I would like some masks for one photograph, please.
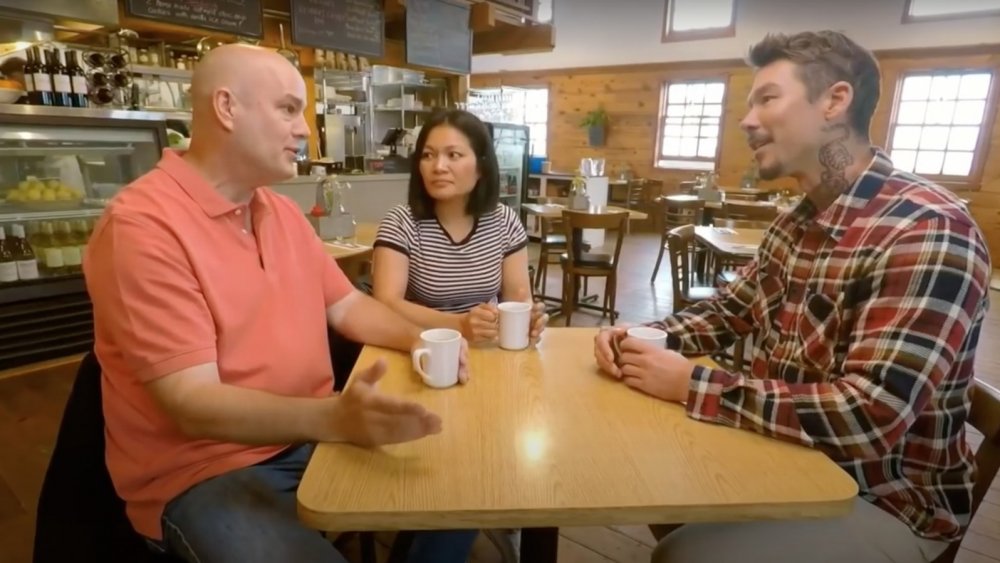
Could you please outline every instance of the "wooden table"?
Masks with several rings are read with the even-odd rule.
[[[474,348],[470,353],[471,382],[444,390],[428,389],[412,371],[409,355],[366,346],[357,365],[365,368],[380,356],[387,360],[387,372],[380,384],[381,391],[421,403],[443,418],[443,433],[420,440],[371,450],[343,444],[318,444],[297,491],[299,517],[307,526],[329,531],[522,527],[522,562],[554,559],[559,532],[545,527],[834,517],[848,513],[858,490],[855,482],[823,453],[743,431],[691,420],[681,406],[648,397],[598,373],[591,354],[594,328],[548,328],[537,350],[510,352],[492,348]]]
[[[362,255],[370,254],[378,229],[378,224],[370,223],[361,223],[356,226],[356,232],[355,240],[349,243],[330,241],[324,241],[324,248],[328,255],[338,260],[352,258]]]
[[[675,195],[663,196],[663,199],[676,202],[686,202],[699,200],[700,198],[694,195],[680,194],[673,194]],[[738,201],[739,205],[749,206],[771,207],[777,205],[772,201],[755,201],[749,200],[747,201]],[[705,201],[705,208],[713,210],[722,210],[724,205],[723,201]],[[781,213],[786,211],[792,207],[789,205],[778,205],[778,212]]]
[[[727,257],[738,257],[743,258],[755,256],[763,239],[765,231],[758,229],[731,229],[706,226],[695,226],[695,237],[703,244],[710,248],[713,253]]]
[[[364,276],[368,272],[373,250],[373,245],[378,229],[378,224],[370,223],[361,223],[356,226],[356,235],[354,241],[348,242],[324,241],[323,245],[327,254],[335,259],[341,269],[350,280],[356,281]]]
[[[567,207],[560,204],[536,204],[526,203],[521,206],[527,213],[539,216],[546,219],[557,219],[562,217],[562,211]],[[613,206],[593,206],[587,211],[590,213],[606,213],[629,212],[629,220],[645,220],[648,216],[646,213],[636,210]]]

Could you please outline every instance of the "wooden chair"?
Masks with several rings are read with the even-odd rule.
[[[703,218],[705,201],[700,199],[679,201],[665,197],[658,200],[659,206],[661,204],[663,225],[661,235],[660,247],[651,278],[649,283],[654,283],[668,242],[668,236],[671,230],[686,225],[701,225]],[[702,251],[696,248],[696,252]]]
[[[604,299],[602,306],[602,317],[608,315],[612,325],[616,320],[615,308],[619,257],[624,238],[625,226],[629,217],[628,212],[596,213],[562,210],[563,224],[568,250],[560,258],[563,274],[563,314],[566,320],[566,326],[570,326],[571,316],[576,303],[580,278],[605,277]],[[585,252],[582,237],[582,229],[602,229],[615,234],[613,254]]]
[[[675,313],[699,301],[713,297],[718,293],[715,287],[694,285],[695,276],[693,270],[692,250],[697,248],[694,225],[685,225],[669,230],[666,235],[671,271],[673,294],[673,312]]]
[[[563,253],[567,251],[566,237],[562,231],[562,219],[546,219],[539,217],[539,256],[533,285],[538,291],[540,295],[544,295],[547,281],[547,269],[551,256]]]
[[[997,474],[1000,469],[1000,390],[981,381],[973,380],[972,402],[967,422],[983,434],[984,438],[975,455],[977,470],[973,488],[970,521],[971,522]],[[953,563],[962,543],[956,540],[936,559],[933,563]]]
[[[721,217],[729,219],[740,220],[765,221],[769,223],[774,221],[779,213],[776,205],[744,202],[735,202],[727,201],[723,203]]]
[[[651,181],[644,178],[632,179],[628,184],[626,198],[622,205],[627,209],[632,210],[641,208],[645,201],[645,195],[647,192],[647,186],[652,186],[655,181]],[[631,230],[631,221],[626,221],[626,233],[630,234]]]
[[[675,313],[702,300],[709,299],[717,295],[719,289],[711,286],[695,285],[695,262],[699,252],[705,250],[698,245],[695,235],[695,228],[692,224],[671,229],[668,235],[668,240],[673,288],[673,312]],[[715,357],[723,366],[736,373],[742,369],[746,346],[746,341],[740,340],[734,344],[732,357],[727,353],[717,354]]]

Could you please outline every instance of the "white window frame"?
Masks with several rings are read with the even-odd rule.
[[[654,167],[662,169],[708,171],[717,170],[722,148],[726,102],[729,86],[727,77],[723,76],[673,80],[662,83],[657,124],[655,150],[653,162]],[[670,87],[677,85],[708,85],[721,84],[723,88],[721,100],[706,105],[719,106],[719,116],[714,116],[703,112],[696,115],[689,115],[686,110],[684,116],[670,115],[670,106],[681,107],[694,106],[686,98],[684,102],[670,102]],[[678,143],[683,143],[683,139],[698,138],[698,150],[703,140],[712,138],[703,135],[702,127],[709,127],[712,123],[705,123],[705,120],[718,119],[714,153],[712,157],[698,155],[684,156],[674,151],[665,155],[666,145],[673,139],[678,139]],[[668,127],[682,127],[680,136],[668,136],[666,132]],[[698,135],[690,135],[684,128],[698,127]],[[691,123],[695,119],[699,120],[697,124]]]
[[[896,153],[894,164],[902,170],[911,171],[920,176],[947,186],[959,186],[963,189],[976,189],[980,183],[989,148],[990,135],[995,121],[998,87],[1000,75],[994,68],[937,68],[924,70],[910,70],[901,74],[898,80],[886,137],[886,148],[891,158]],[[973,74],[990,74],[991,80],[984,98],[969,99],[963,101],[984,101],[984,109],[978,125],[967,123],[956,123],[954,114],[948,122],[928,122],[926,114],[919,123],[903,114],[903,104],[924,101],[919,99],[904,100],[904,89],[907,79],[925,77],[963,76]],[[974,127],[979,127],[975,143],[971,150],[972,156],[968,175],[938,173],[927,173],[916,166],[909,166],[909,159],[899,158],[899,151],[909,152],[916,151],[915,163],[921,149],[936,152],[943,152],[946,159],[948,154],[967,153],[969,149],[957,147],[952,133],[954,128]],[[909,143],[903,144],[896,138],[900,127],[920,127],[921,139],[916,149]],[[935,127],[934,132],[926,131],[929,143],[948,134],[948,141],[944,149],[928,148],[923,140],[924,128]],[[925,102],[943,104],[962,101],[960,92],[954,98],[934,97],[930,92]]]
[[[696,8],[701,5],[702,0],[665,0],[664,17],[662,31],[662,42],[669,42],[731,37],[735,36],[735,30],[737,15],[737,5],[740,0],[731,0],[730,19],[725,25],[715,26],[695,29],[679,30],[674,28],[675,11],[680,3],[689,3]]]
[[[901,21],[905,24],[957,19],[966,19],[995,16],[1000,15],[1000,3],[995,7],[990,6],[982,9],[976,8],[972,8],[964,10],[960,7],[950,12],[937,14],[923,15],[915,15],[912,13],[914,0],[906,0]],[[962,3],[953,1],[945,3],[953,7]],[[916,0],[919,1],[928,1],[926,0]]]

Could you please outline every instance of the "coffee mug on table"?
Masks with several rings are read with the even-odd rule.
[[[528,347],[530,342],[531,316],[533,304],[528,302],[512,302],[502,302],[498,305],[499,315],[499,346],[504,349],[511,350],[522,350]]]
[[[459,363],[462,339],[460,332],[450,329],[430,329],[421,333],[422,346],[412,352],[412,362],[414,368],[428,386],[439,388],[445,388],[455,385],[458,381]]]
[[[667,333],[663,330],[651,327],[632,327],[626,330],[626,337],[629,337],[648,342],[654,346],[660,348],[666,348],[667,340]],[[611,345],[614,356],[615,363],[620,365],[621,350],[620,349],[620,338],[611,338]]]

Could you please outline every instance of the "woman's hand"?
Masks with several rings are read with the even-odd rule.
[[[540,302],[535,302],[531,312],[530,335],[530,342],[532,346],[536,345],[540,339],[549,319],[544,303]]]
[[[461,317],[460,323],[463,336],[472,344],[478,344],[495,341],[498,337],[498,325],[499,313],[496,304],[483,303],[475,307]]]

